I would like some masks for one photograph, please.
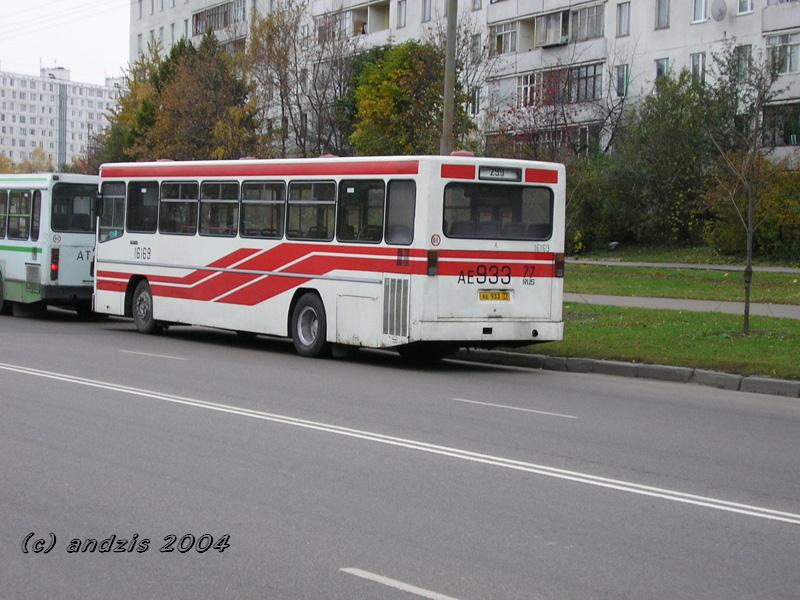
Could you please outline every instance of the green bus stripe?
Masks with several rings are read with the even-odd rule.
[[[42,249],[36,247],[14,246],[6,246],[0,245],[0,251],[22,252],[29,253],[33,252],[34,253],[42,253]]]

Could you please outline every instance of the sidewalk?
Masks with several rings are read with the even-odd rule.
[[[745,266],[741,265],[699,264],[690,263],[650,262],[629,262],[618,260],[603,260],[566,258],[567,264],[576,264],[619,267],[662,268],[705,270],[736,272],[743,273]],[[800,268],[759,266],[753,266],[753,272],[795,274],[800,276]]]
[[[656,309],[683,310],[694,312],[715,312],[742,315],[744,310],[743,302],[714,301],[648,297],[618,296],[571,293],[564,293],[564,300],[568,302],[587,304]],[[751,315],[795,319],[800,320],[800,305],[750,303]]]

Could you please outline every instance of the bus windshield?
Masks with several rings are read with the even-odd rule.
[[[57,232],[80,233],[92,233],[94,229],[94,202],[97,191],[97,186],[89,184],[59,183],[54,186],[53,192],[51,220],[51,229]]]
[[[541,240],[547,240],[552,236],[553,220],[553,193],[549,188],[528,186],[454,182],[446,186],[444,196],[444,220],[443,231],[448,238],[480,239]]]

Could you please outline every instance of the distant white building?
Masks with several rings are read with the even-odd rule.
[[[773,140],[781,152],[795,152],[800,141],[800,0],[459,0],[459,16],[473,22],[472,45],[493,55],[495,68],[481,88],[470,90],[470,113],[477,118],[491,107],[502,110],[502,106],[524,109],[547,101],[546,85],[555,78],[567,82],[559,101],[573,105],[572,112],[587,117],[577,133],[579,138],[594,136],[591,105],[611,96],[637,98],[650,93],[657,75],[686,69],[702,80],[711,66],[713,52],[718,52],[732,39],[742,59],[762,53],[778,61],[780,75],[777,87],[783,90],[780,103],[790,106],[786,117],[776,127]],[[243,43],[254,15],[267,13],[279,6],[282,0],[131,0],[130,60],[146,51],[148,43],[158,40],[166,50],[183,36],[196,41],[209,28],[225,43]],[[333,15],[342,35],[358,39],[362,48],[429,37],[432,28],[441,28],[447,0],[308,0],[307,22],[300,29],[305,38],[325,16]],[[554,143],[563,138],[564,130],[542,131]]]
[[[16,163],[29,159],[35,147],[41,147],[56,168],[71,163],[74,158],[85,155],[92,137],[107,127],[107,113],[115,104],[122,90],[122,78],[107,78],[105,86],[70,81],[70,70],[60,67],[50,69],[41,69],[39,76],[0,71],[0,153]]]

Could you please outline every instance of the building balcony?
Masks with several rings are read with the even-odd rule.
[[[782,2],[777,4],[765,6],[762,11],[762,32],[769,33],[796,28],[800,28],[800,0],[792,0]]]

